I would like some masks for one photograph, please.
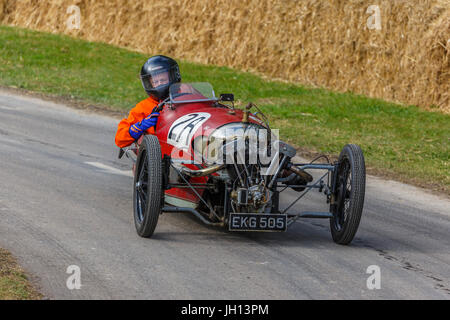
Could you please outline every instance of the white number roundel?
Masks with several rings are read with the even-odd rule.
[[[198,112],[185,115],[174,122],[171,126],[168,135],[167,139],[167,143],[172,145],[180,149],[188,150],[191,140],[193,136],[196,132],[211,116],[211,114],[202,112]]]

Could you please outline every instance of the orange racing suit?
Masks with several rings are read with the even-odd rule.
[[[115,138],[115,142],[118,147],[122,148],[128,146],[136,141],[129,133],[130,128],[132,125],[141,121],[151,114],[153,109],[158,105],[158,101],[150,97],[149,97],[136,105],[129,113],[128,118],[121,120],[118,126],[118,129]],[[154,126],[146,131],[147,133],[154,134],[155,132]]]

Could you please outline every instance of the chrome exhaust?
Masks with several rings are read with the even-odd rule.
[[[195,170],[194,170],[184,167],[181,168],[181,173],[191,177],[203,177],[209,175],[225,168],[225,164],[220,164],[222,165],[217,165],[206,168]]]

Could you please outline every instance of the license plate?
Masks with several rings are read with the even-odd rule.
[[[240,213],[231,213],[229,221],[229,231],[254,231],[277,232],[282,232],[286,231],[287,227],[287,215],[277,214],[262,214]]]

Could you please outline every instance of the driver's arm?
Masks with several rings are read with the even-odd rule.
[[[126,147],[130,145],[137,140],[130,135],[130,127],[135,124],[143,120],[150,114],[157,103],[151,103],[148,99],[141,102],[134,107],[129,113],[128,118],[121,120],[118,126],[118,129],[115,138],[115,142],[117,146],[121,148]],[[154,134],[155,132],[153,127],[152,127],[146,131],[147,133]]]

